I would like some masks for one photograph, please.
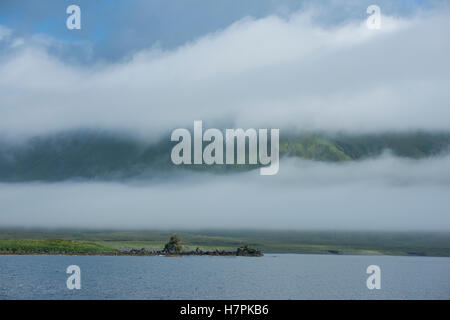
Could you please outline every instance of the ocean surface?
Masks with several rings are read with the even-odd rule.
[[[450,299],[450,258],[427,257],[371,256],[281,254],[266,254],[263,258],[247,257],[212,257],[202,256],[180,257],[133,257],[32,255],[28,256],[0,256],[0,299]],[[378,265],[381,269],[381,289],[368,290],[365,282],[369,276],[366,272],[368,265]],[[66,280],[71,275],[66,273],[66,268],[70,265],[78,265],[81,270],[81,290],[69,290],[66,285]]]

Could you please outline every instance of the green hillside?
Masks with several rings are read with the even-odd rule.
[[[86,253],[97,254],[95,253],[113,252],[113,249],[101,245],[101,244],[85,241],[75,241],[67,239],[15,239],[13,240],[10,239],[6,240],[0,240],[0,251],[9,252],[46,252],[50,253],[54,252],[61,253],[77,253],[81,252]]]
[[[194,170],[218,172],[232,172],[246,171],[256,167],[248,165],[204,165],[178,166],[173,165],[170,158],[171,149],[176,143],[165,139],[157,143],[151,144],[128,135],[94,131],[75,131],[34,138],[25,143],[14,144],[0,143],[0,182],[13,182],[41,180],[46,181],[60,181],[68,179],[92,179],[96,180],[113,179],[124,179],[137,176],[153,176],[172,172],[174,170]],[[368,134],[362,135],[311,133],[298,135],[282,134],[280,138],[280,157],[298,157],[318,161],[349,161],[378,156],[388,149],[396,156],[416,159],[429,157],[448,152],[450,145],[450,133],[409,132],[411,133],[400,133]]]
[[[178,235],[182,240],[183,245],[190,249],[198,247],[205,249],[217,249],[234,250],[238,247],[246,245],[260,249],[265,253],[322,253],[373,254],[443,256],[450,256],[450,232],[405,232],[347,231],[300,231],[236,230],[158,231],[74,230],[4,229],[0,228],[0,251],[23,251],[58,252],[77,253],[75,252],[96,253],[114,252],[118,248],[163,248],[169,237],[174,234]]]
[[[325,161],[347,161],[353,159],[348,155],[335,144],[333,142],[317,136],[306,136],[304,137],[299,137],[289,138],[280,142],[280,151],[281,155],[293,156],[307,159]]]

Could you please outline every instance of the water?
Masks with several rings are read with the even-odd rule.
[[[450,299],[450,258],[424,257],[366,256],[312,255],[288,254],[268,254],[261,258],[239,257],[212,257],[202,256],[180,257],[134,257],[130,256],[116,257],[88,256],[0,256],[0,299]],[[366,286],[366,267],[373,264],[381,267],[381,290],[369,290]],[[68,290],[65,283],[69,275],[65,272],[68,265],[78,265],[81,269],[81,290]]]

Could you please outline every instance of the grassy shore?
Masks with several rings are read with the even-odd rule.
[[[103,246],[97,243],[85,241],[77,241],[65,239],[16,239],[12,240],[0,240],[0,252],[6,253],[49,253],[47,254],[57,253],[76,254],[74,253],[97,254],[116,251],[108,247]]]
[[[265,253],[286,253],[355,254],[419,255],[424,256],[450,256],[450,233],[436,232],[358,232],[302,231],[226,231],[222,230],[180,231],[91,231],[0,229],[0,252],[17,252],[105,254],[113,253],[117,248],[153,248],[162,249],[164,245],[172,234],[176,233],[182,240],[184,245],[191,249],[200,248],[204,250],[214,249],[225,250],[234,250],[238,247],[245,245],[260,249]]]

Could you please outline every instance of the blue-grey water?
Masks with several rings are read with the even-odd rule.
[[[263,258],[239,257],[212,257],[202,256],[180,257],[147,257],[69,256],[43,255],[21,256],[0,256],[0,299],[450,299],[450,258],[427,257],[371,256],[311,255],[291,254],[266,254]],[[381,269],[381,289],[369,290],[366,285],[366,268],[370,265],[378,265]],[[81,290],[67,290],[66,281],[69,276],[65,270],[70,265],[78,265],[81,270]]]

